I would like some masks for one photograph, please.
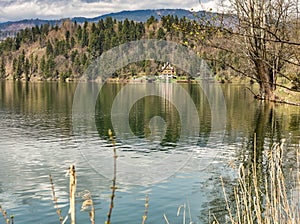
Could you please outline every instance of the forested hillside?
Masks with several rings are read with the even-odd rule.
[[[162,16],[160,20],[152,16],[145,22],[134,22],[127,19],[120,21],[108,17],[95,23],[89,22],[79,23],[66,20],[60,25],[53,25],[45,24],[30,28],[26,28],[18,33],[15,38],[8,38],[0,43],[0,79],[8,79],[34,81],[39,80],[70,80],[77,79],[83,75],[90,63],[106,51],[114,47],[127,42],[142,39],[163,39],[178,42],[194,50],[209,63],[212,72],[219,81],[229,81],[235,76],[248,77],[258,81],[254,76],[255,72],[247,68],[249,63],[247,58],[241,57],[241,45],[242,35],[233,33],[235,26],[223,17],[204,17],[191,20],[185,17],[179,18],[175,15]],[[114,76],[124,79],[141,75],[156,75],[160,70],[163,63],[152,61],[143,61],[138,63],[129,65],[121,70],[116,72]],[[288,59],[295,62],[285,67],[281,65],[281,75],[287,78],[292,83],[299,83],[297,60],[297,49],[293,48],[294,53]],[[183,74],[178,67],[177,74]]]
[[[110,17],[101,20],[97,23],[88,23],[78,24],[67,19],[61,26],[56,25],[52,26],[46,24],[25,29],[18,33],[16,38],[8,38],[0,44],[0,77],[6,79],[41,80],[46,79],[53,80],[71,78],[77,78],[81,76],[90,63],[104,52],[120,44],[144,38],[150,38],[165,39],[184,42],[185,36],[178,31],[174,32],[172,26],[187,23],[187,19],[170,16],[165,16],[159,21],[153,17],[149,18],[145,23],[126,20],[120,21],[114,20]],[[149,62],[142,62],[137,65],[131,65],[121,71],[116,75],[132,73],[132,75],[143,72],[154,72],[162,65]]]

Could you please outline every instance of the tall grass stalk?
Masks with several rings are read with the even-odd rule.
[[[115,139],[114,140],[112,132],[109,128],[108,132],[110,139],[113,145],[114,160],[113,169],[114,167],[113,174],[112,184],[111,191],[112,189],[111,197],[111,201],[109,211],[107,215],[107,219],[106,224],[111,224],[111,218],[112,212],[114,205],[114,201],[116,188],[116,184],[117,168],[117,156],[116,149],[115,144],[116,146]]]
[[[177,218],[180,214],[181,208],[183,208],[183,219],[182,223],[185,224],[186,222],[186,204],[182,204],[184,205],[180,205],[178,208],[177,214]]]
[[[69,169],[70,175],[69,189],[70,193],[70,210],[71,224],[75,224],[76,212],[75,202],[76,188],[77,181],[76,180],[75,165],[71,165]]]
[[[88,208],[90,208],[90,212],[89,213],[91,224],[95,224],[95,211],[94,204],[90,191],[86,190],[82,192],[81,191],[80,195],[84,195],[82,197],[84,200],[81,207],[81,211],[83,211],[87,209]]]
[[[145,209],[142,221],[142,224],[145,224],[147,218],[149,206],[149,200],[148,193],[146,196]]]
[[[164,217],[166,224],[170,224],[168,219],[165,213],[164,216]]]
[[[287,187],[287,183],[284,176],[282,167],[283,147],[283,143],[279,144],[274,144],[267,156],[267,174],[263,180],[259,179],[257,172],[257,151],[255,146],[253,163],[249,168],[245,168],[242,164],[239,169],[238,185],[234,189],[234,202],[231,204],[225,190],[225,185],[222,178],[221,179],[227,209],[230,223],[237,224],[247,223],[269,224],[276,223],[293,224],[300,223],[300,199],[299,194],[300,189],[299,150],[297,153],[297,174],[292,184],[292,188],[288,191]],[[254,146],[257,144],[254,140]]]
[[[14,217],[13,215],[9,216],[11,217],[9,218],[6,210],[2,208],[1,204],[0,206],[0,212],[2,215],[4,219],[6,224],[14,224]]]
[[[56,212],[59,218],[60,223],[64,222],[63,221],[63,218],[61,214],[61,209],[59,209],[58,204],[58,198],[56,197],[54,185],[52,176],[51,174],[49,175],[51,187],[53,197],[53,201],[55,206]]]

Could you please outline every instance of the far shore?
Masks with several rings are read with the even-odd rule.
[[[147,79],[146,77],[130,77],[126,78],[107,78],[105,83],[128,84],[157,83],[167,83],[190,84],[197,84],[200,79],[192,80],[194,79],[175,79],[167,82],[163,80],[160,80],[156,78]],[[276,96],[281,99],[288,104],[296,105],[300,105],[300,92],[290,90],[287,81],[283,78],[277,80],[277,84],[279,84],[275,91]],[[247,86],[244,88],[249,90],[253,94],[257,94],[259,88],[258,84],[249,78],[241,77],[231,77],[227,79],[223,78],[213,77],[215,78],[203,79],[210,83],[220,83],[221,85],[226,84],[243,85]],[[43,83],[47,82],[52,83],[50,82],[65,83],[91,82],[98,83],[102,83],[102,80],[100,78],[92,80],[81,78],[67,78],[63,80],[59,78],[47,78],[49,79],[35,77],[29,80],[21,79],[17,80],[12,78],[0,79],[0,81],[18,82],[27,83]],[[281,87],[286,84],[288,88]]]

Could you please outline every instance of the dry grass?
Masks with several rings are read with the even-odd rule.
[[[53,198],[53,202],[55,206],[56,212],[59,218],[60,223],[64,222],[63,221],[63,217],[61,213],[61,209],[59,209],[58,204],[58,198],[56,196],[54,185],[52,176],[50,173],[50,181],[51,187]]]
[[[76,215],[76,208],[75,203],[76,187],[77,183],[76,179],[75,166],[73,165],[71,165],[69,169],[70,179],[69,183],[70,199],[70,210],[71,224],[75,224],[76,223],[75,219]]]
[[[0,212],[4,219],[6,224],[14,224],[14,217],[12,214],[9,218],[9,215],[8,215],[6,210],[2,208],[1,204],[0,207]]]
[[[76,222],[76,209],[75,205],[76,191],[77,182],[75,169],[75,165],[72,164],[69,168],[68,173],[70,178],[69,183],[69,210],[67,215],[63,218],[61,211],[58,207],[58,198],[56,197],[53,180],[52,175],[50,175],[50,181],[53,198],[53,200],[56,210],[56,212],[59,218],[59,220],[61,224],[65,224],[70,216],[70,222],[71,224],[75,224]]]
[[[149,206],[149,199],[148,195],[146,195],[145,210],[142,221],[142,224],[145,224],[147,218]]]
[[[112,184],[111,191],[112,189],[111,200],[109,211],[107,217],[107,222],[106,220],[105,224],[111,224],[111,216],[114,205],[114,201],[116,188],[116,183],[117,165],[117,157],[115,144],[115,139],[113,137],[112,131],[109,129],[108,133],[111,141],[113,145],[114,159],[114,168]]]
[[[258,167],[255,143],[254,141],[254,149],[253,162],[251,166],[247,168],[242,164],[239,168],[238,184],[233,188],[233,200],[230,200],[226,191],[228,191],[221,176],[222,186],[229,218],[226,221],[226,223],[239,224],[282,224],[295,224],[300,223],[300,154],[298,149],[297,156],[297,172],[292,181],[287,182],[283,173],[282,163],[283,159],[283,143],[279,144],[275,144],[267,154],[266,164],[267,175],[263,178],[257,174]],[[75,224],[76,211],[75,208],[76,186],[77,184],[75,166],[71,165],[69,169],[70,181],[70,202],[69,211],[64,220],[58,205],[58,199],[56,196],[52,177],[50,174],[50,180],[53,197],[53,200],[60,223],[65,224],[70,216],[70,224]],[[114,161],[114,167],[112,185],[111,200],[108,214],[106,224],[111,224],[111,217],[114,206],[114,201],[116,189],[117,167],[117,156],[114,139],[111,131],[109,131],[110,139],[113,145]],[[78,194],[84,199],[82,204],[81,211],[89,209],[90,220],[92,224],[95,224],[95,214],[94,203],[90,192],[86,190]],[[182,223],[193,223],[191,217],[189,205],[184,204],[178,207],[177,217],[183,211],[182,217],[183,217]],[[6,224],[14,224],[14,218],[12,215],[9,219],[7,212],[0,205],[0,213],[3,217]],[[147,194],[146,196],[145,209],[141,224],[145,224],[147,219],[149,206],[149,199]],[[164,214],[165,224],[169,224],[166,214]],[[213,223],[219,223],[215,216]],[[186,217],[187,210],[189,215],[189,222]],[[290,183],[292,187],[287,188]]]
[[[82,195],[82,197],[84,200],[81,207],[81,211],[84,211],[90,208],[90,212],[89,213],[91,224],[95,224],[95,213],[94,204],[91,194],[88,190],[86,190],[82,192],[78,195]]]
[[[221,179],[223,188],[223,192],[226,200],[226,206],[228,213],[230,219],[226,221],[227,223],[240,224],[244,223],[251,224],[255,223],[262,224],[269,224],[276,223],[293,224],[300,223],[300,189],[299,150],[297,153],[297,164],[298,170],[295,178],[291,180],[293,186],[289,189],[287,189],[287,182],[283,174],[282,164],[283,148],[283,143],[279,144],[275,144],[267,154],[267,174],[264,179],[257,175],[256,151],[256,147],[254,147],[254,155],[253,164],[248,169],[241,165],[239,171],[238,185],[234,189],[234,200],[231,202],[226,192],[223,180]]]

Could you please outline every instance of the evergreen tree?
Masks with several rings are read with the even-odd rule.
[[[154,20],[156,20],[154,16],[151,16],[146,22],[147,27],[148,27],[156,21]]]
[[[130,26],[129,20],[126,18],[124,21],[122,28],[121,34],[122,40],[121,38],[122,43],[126,43],[126,42],[130,41],[130,36],[129,32]]]
[[[157,34],[157,38],[160,39],[165,39],[165,33],[163,29],[163,28],[160,27],[158,30]]]
[[[81,45],[84,49],[84,47],[88,46],[89,42],[89,36],[88,32],[86,28],[83,29],[82,38]]]
[[[97,24],[99,31],[106,29],[105,28],[103,19],[99,20],[98,24]]]
[[[45,76],[48,78],[53,76],[55,69],[55,63],[53,57],[54,56],[50,56],[47,61],[46,64],[46,71]]]
[[[75,47],[76,41],[75,43],[75,39],[72,35],[70,43],[71,50],[72,49]]]
[[[44,54],[41,59],[40,66],[40,72],[43,77],[45,75],[46,67],[46,62]]]
[[[1,79],[5,78],[6,74],[6,70],[4,58],[2,58],[0,62],[0,77]]]
[[[30,63],[28,58],[26,58],[25,61],[23,71],[25,76],[25,80],[28,81],[30,68]]]
[[[70,31],[68,29],[65,33],[65,36],[66,42],[69,42],[70,36]]]
[[[48,40],[46,48],[46,53],[47,57],[52,55],[53,53],[53,47],[50,41],[51,40]]]
[[[80,25],[79,25],[76,32],[77,40],[78,43],[80,43],[82,39],[82,29]]]

